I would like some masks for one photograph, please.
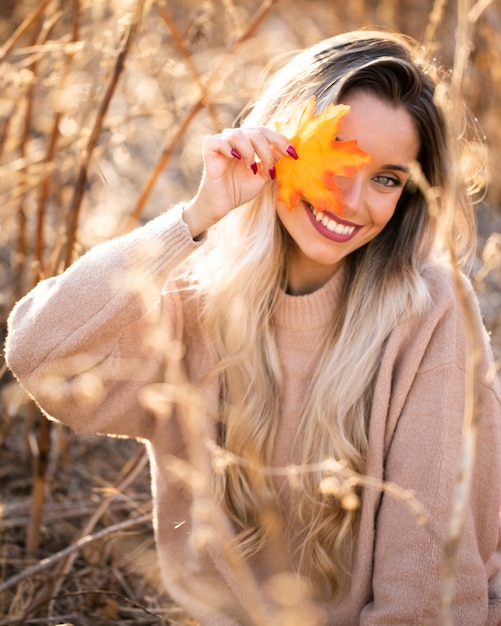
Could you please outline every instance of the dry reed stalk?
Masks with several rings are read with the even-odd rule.
[[[144,0],[136,0],[134,13],[120,44],[118,54],[103,97],[98,109],[96,119],[91,131],[84,153],[83,160],[80,167],[69,211],[66,250],[64,261],[65,269],[71,265],[73,258],[73,250],[76,239],[81,204],[83,199],[88,174],[88,170],[93,153],[100,135],[105,116],[118,83],[119,78],[124,68],[125,61],[142,19]]]
[[[138,448],[134,456],[125,464],[120,473],[111,494],[101,501],[69,547],[14,576],[3,584],[0,584],[0,593],[24,580],[37,574],[42,570],[57,564],[57,568],[53,571],[44,586],[36,594],[25,611],[24,619],[49,602],[48,618],[53,619],[54,613],[54,604],[66,577],[70,572],[75,560],[83,547],[87,545],[86,537],[98,539],[106,535],[106,530],[98,533],[92,534],[94,527],[109,507],[118,494],[122,493],[130,483],[134,481],[146,465],[148,459],[144,448]],[[151,517],[151,512],[137,519],[149,521]],[[121,530],[126,527],[122,523],[109,527]]]
[[[189,466],[175,458],[164,460],[168,468],[172,461],[173,476],[185,481],[194,493],[192,515],[196,529],[191,540],[203,550],[209,549],[213,553],[226,560],[239,583],[239,593],[242,604],[254,623],[264,626],[270,623],[260,598],[260,593],[248,564],[239,554],[235,548],[229,522],[218,503],[214,501],[211,482],[207,479],[210,475],[210,459],[205,441],[203,401],[198,390],[188,383],[183,367],[181,349],[177,359],[173,356],[169,363],[166,378],[168,382],[165,387],[170,401],[174,402],[180,413],[180,423],[184,431],[188,449]]]
[[[45,164],[46,172],[41,181],[37,208],[35,238],[35,261],[33,265],[33,287],[44,275],[44,253],[45,243],[44,230],[47,206],[50,190],[50,185],[56,151],[57,141],[59,137],[59,124],[61,119],[62,111],[60,106],[56,106],[56,110],[45,157]],[[58,97],[61,96],[72,66],[74,49],[70,46],[66,53],[66,58],[59,88]],[[79,16],[80,0],[73,0],[72,28],[71,33],[71,43],[76,43],[78,39]],[[59,457],[65,457],[68,452],[68,438],[66,438],[66,445],[63,444],[63,434],[57,424],[54,430],[57,440],[56,450]],[[51,268],[50,272],[54,273],[55,268]]]
[[[158,3],[157,8],[162,18],[165,22],[170,31],[176,45],[180,51],[193,77],[201,92],[205,90],[197,69],[190,52],[184,40],[179,31],[173,18],[165,6]],[[215,127],[218,131],[222,130],[222,125],[218,116],[217,110],[213,103],[209,101],[206,105]]]
[[[455,238],[454,215],[450,218],[453,227],[449,233],[448,246],[453,263],[456,292],[466,319],[466,351],[465,400],[461,456],[455,488],[447,538],[444,543],[442,602],[440,626],[453,626],[453,610],[455,595],[459,545],[468,503],[475,460],[479,416],[477,411],[478,395],[477,370],[482,357],[479,347],[483,345],[481,333],[475,322],[476,318],[464,286],[459,265],[455,256]],[[461,184],[460,157],[457,138],[461,136],[463,129],[459,127],[458,122],[461,118],[461,96],[471,48],[471,21],[468,17],[471,10],[469,0],[458,0],[458,17],[455,52],[451,81],[453,96],[448,118],[452,121],[452,148],[456,153],[453,161],[456,165],[451,173],[453,191],[456,195],[451,201],[451,212],[459,205]]]
[[[33,481],[31,495],[32,499],[31,504],[30,521],[27,532],[26,545],[26,554],[28,558],[33,557],[38,549],[40,543],[41,531],[47,486],[47,476],[51,444],[50,439],[51,425],[48,419],[44,416],[40,414],[40,428],[37,441],[33,440],[35,445],[32,446],[34,461]]]
[[[173,152],[178,143],[195,118],[204,105],[201,97],[191,108],[182,120],[169,144],[165,147],[159,160],[151,172],[146,183],[141,190],[139,197],[131,214],[126,220],[121,232],[124,233],[133,229],[136,225],[143,211],[147,201],[154,187],[159,176],[168,163]]]
[[[28,528],[26,544],[26,552],[28,557],[33,556],[38,548],[40,541],[40,532],[46,493],[46,481],[50,452],[50,434],[51,426],[46,417],[40,414],[40,428],[38,440],[34,449],[34,468],[30,524]],[[26,157],[25,151],[31,127],[32,113],[34,106],[35,81],[29,85],[26,97],[27,103],[22,136],[20,145],[22,158]],[[27,222],[24,207],[24,195],[17,212],[20,219],[18,245],[18,259],[23,260],[27,255],[26,242],[27,244],[26,229]],[[56,12],[44,22],[39,35],[35,37],[34,46],[43,46],[54,26],[61,16],[61,12]],[[17,288],[19,297],[23,293],[21,274],[24,265],[20,263],[18,267]],[[35,76],[37,62],[36,57],[32,60],[30,68]],[[24,169],[24,176],[28,177],[28,170]]]
[[[25,19],[0,49],[0,63],[1,63],[22,37],[42,15],[49,4],[52,0],[43,0],[39,7],[28,16]]]
[[[95,514],[96,508],[96,503],[91,499],[77,500],[79,501],[70,501],[66,504],[56,505],[53,504],[45,507],[44,522],[48,524],[85,517]],[[2,516],[0,519],[0,534],[10,529],[18,529],[29,526],[29,513],[30,503],[26,501],[16,502],[17,501],[10,502],[8,501],[2,504]],[[148,513],[152,505],[150,495],[145,493],[143,497],[135,496],[122,497],[120,493],[116,493],[109,509],[116,513],[128,510],[130,506],[136,509],[140,509]]]
[[[13,118],[13,114],[15,109],[15,104],[12,104],[9,113],[6,117],[2,128],[0,132],[0,161],[1,163],[6,146],[9,129],[11,123]]]
[[[468,14],[468,19],[471,23],[475,23],[479,19],[481,15],[489,6],[495,0],[477,0],[477,2],[469,9]]]
[[[158,178],[168,163],[177,145],[191,123],[198,113],[209,101],[210,91],[218,80],[228,60],[235,52],[238,47],[250,39],[271,9],[279,0],[265,0],[254,15],[244,33],[231,45],[214,70],[209,76],[199,97],[186,114],[173,137],[164,148],[158,161],[149,176],[130,215],[125,222],[122,233],[130,230],[136,225],[141,215]]]
[[[57,143],[59,136],[59,125],[62,114],[61,106],[56,105],[56,111],[54,117],[46,152],[45,161],[46,172],[40,184],[40,190],[38,200],[36,224],[35,247],[35,261],[33,283],[36,284],[40,278],[44,278],[44,252],[45,244],[44,229],[47,205],[50,191],[50,184]],[[71,35],[71,43],[78,42],[80,0],[73,0],[72,28]],[[63,70],[58,93],[60,98],[63,91],[73,63],[73,55],[70,48],[67,53]]]
[[[225,450],[213,442],[208,442],[207,446],[216,468],[229,465],[238,465],[270,476],[287,478],[293,487],[298,475],[309,473],[322,473],[327,476],[325,484],[322,488],[324,492],[338,495],[345,488],[347,493],[352,492],[357,486],[372,488],[388,494],[404,504],[416,518],[418,524],[426,526],[429,533],[436,538],[438,538],[432,527],[428,526],[429,518],[427,511],[416,498],[414,492],[389,481],[381,481],[370,476],[357,473],[347,467],[346,463],[329,459],[322,462],[302,465],[291,465],[283,467],[265,466],[257,464],[251,460],[239,457]],[[330,481],[330,477],[334,477],[336,481]]]
[[[145,606],[133,600],[130,596],[114,591],[97,589],[98,590],[83,590],[72,592],[66,592],[63,597],[80,597],[98,594],[102,596],[118,598],[124,601],[128,604],[138,609],[141,613],[146,614],[158,620],[160,624],[165,624],[165,623],[161,616],[145,607]],[[57,621],[61,618],[57,616],[53,618],[49,618],[53,621]],[[3,622],[0,622],[0,626],[2,626]],[[61,626],[67,626],[66,624]],[[151,623],[150,619],[149,623]]]
[[[36,81],[31,81],[28,86],[24,97],[26,104],[23,122],[23,127],[19,143],[21,159],[26,162],[22,172],[22,186],[28,189],[29,172],[29,160],[27,157],[26,150],[30,134],[34,107],[34,98],[36,86]],[[27,244],[27,236],[26,232],[27,222],[24,203],[26,199],[26,194],[22,194],[17,213],[19,220],[17,255],[17,277],[16,281],[17,285],[17,297],[19,297],[24,293],[24,288],[22,282],[22,276],[24,267],[23,262],[28,255]],[[40,33],[33,32],[32,42],[32,46],[36,48],[43,47],[53,28],[61,16],[61,11],[56,11],[45,19],[40,29]],[[35,76],[37,71],[37,66],[38,60],[37,55],[33,56],[29,65],[30,72]]]
[[[20,198],[20,200],[17,211],[18,223],[18,231],[16,261],[15,265],[16,273],[16,295],[18,299],[23,291],[22,279],[24,267],[24,261],[27,256],[27,236],[26,232],[27,224],[27,220],[24,205],[26,197],[24,193]],[[26,148],[30,130],[33,106],[33,98],[35,90],[35,83],[33,80],[28,86],[26,92],[22,97],[26,104],[23,122],[23,127],[19,146],[21,159],[26,161]],[[24,187],[28,177],[27,164],[22,173],[22,186]],[[34,59],[31,63],[30,69],[35,75],[36,69],[36,62]],[[37,41],[37,34],[35,31],[32,35],[32,45]]]
[[[77,537],[76,541],[90,534],[99,520],[109,507],[118,494],[123,492],[131,482],[133,482],[144,468],[148,461],[146,450],[139,447],[135,454],[122,469],[119,475],[113,492],[103,500],[83,527]],[[47,597],[52,597],[49,607],[48,614],[49,620],[54,618],[54,609],[55,601],[65,580],[72,568],[78,553],[74,552],[67,556],[63,562],[59,565],[53,576],[53,581],[48,590]]]
[[[151,524],[153,514],[149,513],[114,524],[91,535],[87,534],[66,548],[40,561],[36,564],[25,569],[4,582],[0,583],[0,593],[5,592],[25,580],[33,577],[45,571],[70,555],[81,550],[88,545],[122,532],[136,526],[147,524]],[[1,621],[0,626],[4,626],[4,624],[13,623]],[[25,615],[22,619],[26,619]],[[15,619],[19,620],[19,617]]]
[[[445,8],[447,4],[447,0],[434,0],[432,9],[430,13],[423,38],[423,46],[429,51],[435,39],[437,29],[443,17]]]

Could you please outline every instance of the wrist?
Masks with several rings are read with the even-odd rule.
[[[186,224],[191,235],[194,240],[197,240],[201,238],[205,232],[212,224],[205,220],[197,207],[195,200],[194,199],[184,204],[182,212],[182,219]]]

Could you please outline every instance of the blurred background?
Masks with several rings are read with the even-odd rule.
[[[496,164],[501,163],[501,2],[495,0],[265,0],[0,0],[0,326],[4,335],[7,316],[14,302],[42,278],[58,273],[91,246],[135,226],[195,193],[201,171],[201,142],[204,135],[232,125],[241,108],[252,98],[270,61],[338,32],[364,27],[375,27],[404,32],[419,40],[450,71],[466,58],[461,93],[481,125],[489,148],[490,181],[485,197],[478,207],[478,258],[472,275],[497,358],[501,357],[501,181]],[[0,393],[0,624],[190,624],[189,618],[164,595],[159,584],[152,536],[148,466],[140,443],[90,437],[74,437],[63,428],[47,425],[3,366]]]

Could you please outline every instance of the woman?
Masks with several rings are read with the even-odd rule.
[[[459,465],[467,393],[470,332],[481,339],[475,372],[479,425],[476,462],[457,554],[454,624],[495,624],[501,615],[496,587],[501,458],[499,386],[492,374],[492,358],[474,295],[466,278],[455,279],[450,239],[458,259],[467,259],[475,240],[468,178],[457,178],[457,138],[449,139],[446,121],[436,101],[438,80],[416,45],[401,37],[375,32],[354,32],[328,39],[298,55],[276,74],[240,127],[204,139],[204,173],[196,196],[131,233],[95,247],[60,276],[44,281],[15,306],[10,318],[6,351],[7,363],[46,413],[78,430],[145,439],[150,452],[158,552],[165,583],[172,596],[202,625],[271,624],[439,624],[444,555]],[[451,213],[456,229],[450,237]]]

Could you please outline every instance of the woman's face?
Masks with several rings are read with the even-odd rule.
[[[342,103],[351,107],[338,136],[338,140],[356,140],[360,148],[371,156],[375,161],[355,173],[354,179],[336,175],[335,180],[343,195],[343,215],[328,211],[320,213],[304,197],[292,212],[281,201],[277,205],[277,211],[280,219],[294,242],[288,257],[288,291],[293,294],[304,294],[315,290],[328,280],[345,257],[371,240],[384,228],[392,216],[409,176],[409,167],[417,158],[420,147],[419,137],[410,114],[402,107],[395,107],[368,92],[358,91],[348,95]]]

